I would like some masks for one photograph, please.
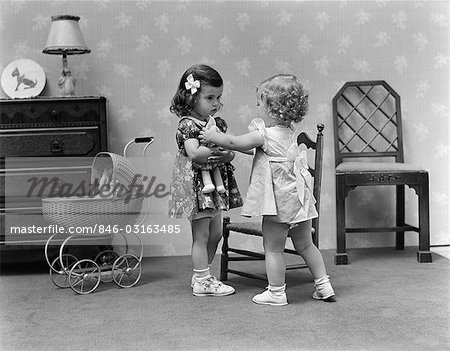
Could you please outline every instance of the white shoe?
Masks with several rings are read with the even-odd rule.
[[[277,306],[281,306],[289,304],[288,303],[286,294],[284,290],[285,289],[285,285],[281,288],[272,289],[269,285],[265,291],[259,294],[255,295],[252,299],[253,302],[257,304]],[[279,291],[275,290],[279,289]]]
[[[233,294],[236,290],[234,288],[228,285],[224,284],[211,276],[207,278],[199,281],[196,280],[194,283],[193,290],[193,296],[225,296]]]
[[[226,192],[226,190],[224,186],[217,186],[216,189],[220,195],[221,194],[222,194]]]
[[[195,274],[193,274],[191,280],[191,288],[193,288],[195,281]],[[213,276],[211,276],[213,279],[214,280],[220,283],[222,283],[218,280],[217,279],[217,278]]]
[[[207,184],[209,185],[205,185],[202,189],[202,193],[207,194],[213,192],[215,190],[215,186],[212,184]]]
[[[315,299],[319,300],[323,300],[326,302],[336,302],[335,295],[335,293],[329,280],[329,276],[325,274],[325,276],[319,279],[314,279],[314,284],[316,289],[312,296]]]

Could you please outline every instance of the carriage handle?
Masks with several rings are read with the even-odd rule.
[[[153,137],[138,137],[128,142],[125,146],[123,151],[123,155],[126,159],[127,155],[127,151],[130,145],[134,143],[138,144],[139,143],[147,143],[143,149],[143,155],[144,157],[147,150],[147,149],[155,140],[155,138]]]
[[[155,137],[137,137],[126,144],[123,151],[123,155],[126,159],[127,157],[127,151],[129,147],[133,144],[146,143],[142,151],[142,154],[145,160],[145,158],[146,152],[148,147],[155,141]],[[144,223],[148,216],[150,208],[150,204],[149,201],[144,201],[144,207],[146,202],[148,202],[148,207],[144,212],[144,214],[137,224],[138,225],[142,225],[140,224]],[[147,175],[149,174],[148,163],[145,161],[145,169]]]

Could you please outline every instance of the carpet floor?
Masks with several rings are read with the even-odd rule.
[[[252,303],[251,297],[265,288],[265,282],[230,275],[228,283],[236,288],[236,294],[226,297],[193,297],[190,286],[191,272],[191,257],[168,257],[146,258],[142,261],[143,272],[140,282],[132,288],[122,289],[112,283],[101,283],[95,291],[88,295],[77,295],[70,289],[59,289],[51,283],[46,263],[40,262],[2,266],[0,278],[0,323],[1,332],[0,349],[5,351],[30,350],[319,350],[449,350],[450,311],[449,298],[449,260],[437,254],[433,254],[433,263],[417,264],[415,248],[408,248],[403,251],[384,248],[349,250],[350,265],[334,266],[334,251],[323,251],[324,258],[337,295],[337,303],[326,303],[310,298],[314,288],[310,273],[305,269],[287,272],[287,290],[289,305],[281,307],[261,306]],[[253,272],[264,273],[264,262],[247,263]],[[218,276],[220,257],[216,257],[212,271]],[[236,267],[243,267],[246,263],[234,263]]]

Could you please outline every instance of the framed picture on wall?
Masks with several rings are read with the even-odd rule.
[[[8,64],[2,73],[1,80],[1,87],[6,95],[11,98],[30,98],[38,96],[44,89],[46,82],[46,76],[42,67],[34,61],[29,59],[19,59]]]

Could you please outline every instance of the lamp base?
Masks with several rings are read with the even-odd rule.
[[[67,59],[66,55],[63,55],[63,66],[62,71],[57,83],[58,83],[59,91],[59,95],[63,97],[68,96],[75,96],[75,91],[76,79],[72,76],[69,67],[68,69]]]
[[[75,96],[75,91],[76,79],[71,75],[70,70],[67,69],[66,73],[63,69],[63,71],[58,79],[59,95],[63,97],[66,96]]]

